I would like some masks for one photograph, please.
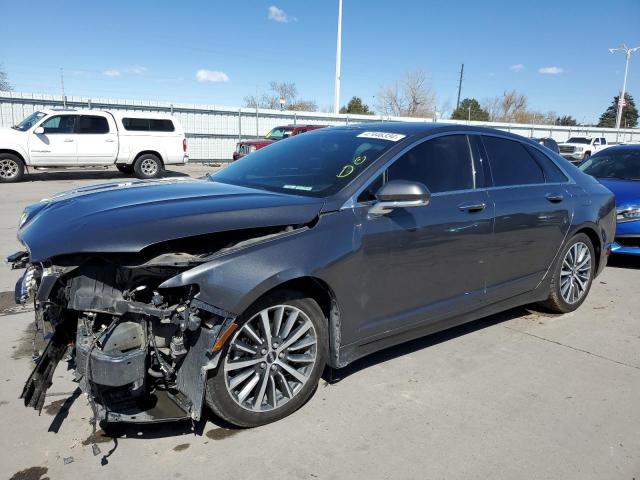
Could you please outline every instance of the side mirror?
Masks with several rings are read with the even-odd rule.
[[[369,209],[369,215],[376,216],[384,215],[397,208],[408,208],[428,205],[430,200],[431,195],[427,187],[423,183],[400,180],[395,180],[387,183],[380,188],[376,194],[377,202]]]
[[[34,134],[38,134],[38,135],[46,133],[43,127],[41,125],[34,130]]]

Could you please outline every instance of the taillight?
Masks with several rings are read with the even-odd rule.
[[[186,153],[187,151],[187,142],[186,138],[184,139],[183,140],[183,152]]]

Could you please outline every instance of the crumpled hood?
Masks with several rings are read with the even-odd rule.
[[[616,205],[618,207],[631,204],[640,205],[640,180],[628,180],[605,178],[598,178],[598,181],[607,188],[615,195]]]
[[[88,186],[65,192],[28,207],[17,236],[29,251],[32,262],[39,262],[62,254],[100,252],[137,252],[150,245],[160,242],[197,235],[250,228],[302,224],[310,221],[318,215],[323,203],[320,199],[271,192],[215,182],[204,179],[164,179],[160,180],[119,182]]]

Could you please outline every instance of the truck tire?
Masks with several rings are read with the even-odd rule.
[[[133,170],[137,178],[144,179],[150,179],[159,177],[161,174],[163,169],[161,160],[156,155],[150,154],[142,154],[135,162],[133,166]]]
[[[0,153],[0,183],[7,183],[18,182],[22,180],[24,175],[24,164],[18,156],[8,153]]]
[[[583,158],[582,162],[586,162],[590,157],[591,156],[591,152],[586,152],[583,157]]]
[[[116,164],[117,169],[121,172],[125,174],[132,174],[134,170],[132,165],[124,164]]]

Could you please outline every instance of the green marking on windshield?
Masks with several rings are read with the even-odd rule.
[[[356,169],[355,167],[361,165],[365,163],[367,159],[367,155],[359,155],[354,158],[350,164],[345,164],[336,176],[338,178],[345,178],[351,175]]]

